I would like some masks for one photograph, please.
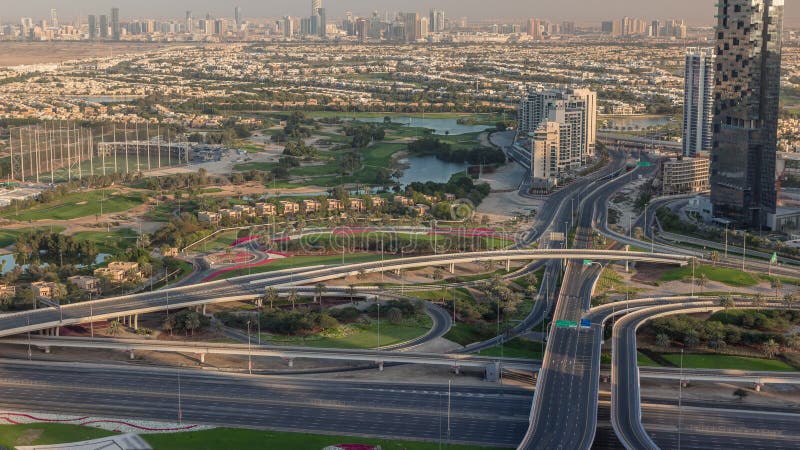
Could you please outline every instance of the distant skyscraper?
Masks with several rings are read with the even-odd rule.
[[[777,134],[779,107],[782,31],[784,0],[718,0],[713,135],[711,171],[711,197],[715,216],[731,219],[751,228],[769,227],[777,207],[776,170]]]
[[[431,9],[429,16],[429,32],[439,33],[445,30],[445,14],[443,10],[437,9]]]
[[[55,29],[59,28],[59,22],[58,18],[57,11],[56,9],[52,9],[50,10],[51,18],[51,26]]]
[[[370,25],[368,19],[360,18],[356,20],[355,26],[356,34],[358,38],[359,43],[364,43],[367,37],[369,30]]]
[[[283,19],[283,33],[284,37],[291,38],[294,34],[294,26],[292,18],[289,16],[285,16]]]
[[[317,32],[318,36],[323,37],[327,37],[327,23],[326,8],[317,8]]]
[[[418,13],[414,12],[415,13],[405,13],[403,17],[404,24],[405,38],[405,42],[414,42],[420,38],[420,26],[421,26]]]
[[[97,17],[94,15],[88,15],[88,34],[90,40],[97,40],[98,30]]]
[[[101,39],[108,39],[109,35],[109,28],[108,15],[104,14],[99,16],[99,35]]]
[[[185,14],[185,21],[186,31],[191,34],[194,30],[194,23],[192,15],[192,11],[187,10]]]
[[[119,13],[119,8],[111,8],[111,19],[112,39],[115,41],[119,41],[121,38],[121,31]]]
[[[319,15],[318,14],[319,9],[322,8],[322,0],[311,0],[311,16]]]
[[[685,156],[694,157],[701,151],[710,151],[713,143],[712,128],[714,99],[713,95],[714,79],[714,48],[689,48],[686,53],[685,76],[684,109],[683,138],[683,152]]]

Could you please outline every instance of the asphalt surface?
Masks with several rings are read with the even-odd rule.
[[[450,408],[450,442],[489,446],[513,446],[521,439],[528,425],[528,413],[532,393],[527,390],[495,386],[479,387],[452,386],[449,397],[447,383],[436,385],[384,382],[372,383],[207,373],[191,370],[171,370],[108,366],[49,363],[45,366],[35,363],[0,361],[0,408],[29,411],[47,411],[132,419],[162,420],[189,423],[261,428],[301,432],[380,436],[448,442],[448,397]],[[180,388],[180,411],[178,400]]]

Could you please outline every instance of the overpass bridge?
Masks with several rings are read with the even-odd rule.
[[[132,360],[136,351],[172,352],[198,355],[201,363],[205,362],[205,356],[214,354],[221,355],[253,356],[281,358],[288,361],[291,368],[294,360],[299,358],[325,360],[370,362],[376,364],[382,371],[384,363],[397,363],[448,366],[457,370],[463,367],[484,368],[497,365],[507,369],[533,371],[539,369],[539,364],[527,359],[485,357],[469,354],[448,354],[409,352],[398,352],[383,350],[355,350],[331,348],[319,348],[260,345],[212,343],[204,342],[179,342],[133,339],[97,339],[74,337],[37,337],[25,338],[18,337],[1,339],[0,344],[29,345],[47,349],[52,347],[119,350],[129,352]]]
[[[594,260],[612,261],[625,260],[684,265],[688,264],[689,258],[678,255],[602,250],[545,250],[517,250],[422,256],[384,261],[299,270],[282,271],[271,274],[259,274],[144,293],[110,298],[0,316],[0,337],[99,320],[130,316],[135,323],[137,314],[148,313],[209,304],[251,300],[263,294],[266,287],[290,289],[363,273],[375,273],[433,266],[448,266],[452,272],[454,265],[487,261],[505,261],[507,266],[513,261],[521,261],[562,259],[575,261]]]

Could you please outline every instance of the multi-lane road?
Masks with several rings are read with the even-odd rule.
[[[521,439],[528,425],[528,414],[532,393],[528,390],[489,385],[478,387],[453,385],[449,393],[447,383],[431,384],[393,382],[355,382],[199,372],[195,370],[182,370],[62,363],[34,363],[0,360],[0,398],[4,408],[25,411],[54,411],[84,415],[148,419],[187,423],[237,427],[252,427],[304,432],[378,436],[448,442],[457,443],[491,446],[513,446]]]

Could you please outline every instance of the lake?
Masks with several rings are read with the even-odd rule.
[[[444,135],[449,133],[451,135],[460,135],[484,131],[488,128],[492,128],[492,126],[483,124],[471,125],[459,124],[458,119],[430,118],[400,117],[392,117],[392,123],[398,124],[402,124],[409,127],[417,127],[431,129],[435,135]],[[376,117],[372,118],[357,118],[358,121],[370,123],[383,123],[383,118]]]
[[[400,160],[400,163],[408,167],[403,170],[403,176],[399,179],[400,185],[407,185],[413,182],[425,182],[430,181],[440,183],[444,183],[448,182],[452,175],[457,173],[466,171],[468,164],[464,163],[454,163],[441,161],[432,156],[427,156],[423,157],[409,157]]]

